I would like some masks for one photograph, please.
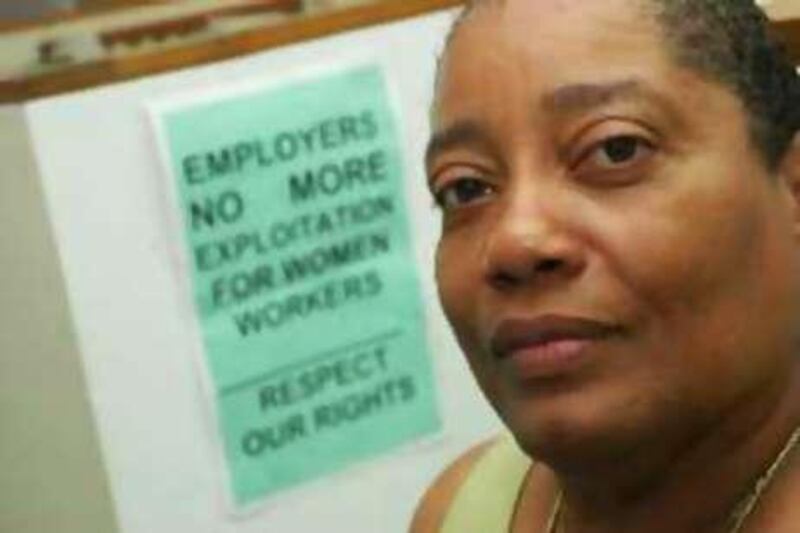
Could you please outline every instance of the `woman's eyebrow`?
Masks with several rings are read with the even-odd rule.
[[[542,95],[538,105],[552,113],[570,115],[584,112],[613,103],[619,100],[633,100],[646,102],[665,112],[670,116],[674,115],[672,103],[668,99],[645,83],[634,78],[595,83],[579,83],[560,86]],[[439,154],[457,147],[471,146],[491,152],[492,144],[488,130],[478,121],[470,118],[456,121],[433,133],[428,143],[425,154],[425,163],[428,168]]]
[[[477,121],[471,120],[459,120],[441,130],[433,133],[427,145],[425,156],[425,162],[428,167],[438,155],[455,147],[464,146],[477,146],[482,148],[486,148],[491,144],[486,130]]]
[[[618,100],[641,100],[651,102],[662,108],[671,108],[666,99],[640,80],[634,78],[598,83],[579,83],[561,86],[541,96],[540,107],[555,114],[573,114],[583,112],[610,104]]]

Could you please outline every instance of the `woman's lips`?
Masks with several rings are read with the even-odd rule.
[[[494,330],[490,339],[490,347],[493,354],[505,364],[509,365],[516,377],[526,380],[552,378],[563,375],[575,370],[591,358],[591,348],[598,343],[621,333],[621,327],[611,323],[579,317],[559,315],[541,315],[532,319],[513,319],[501,321]]]

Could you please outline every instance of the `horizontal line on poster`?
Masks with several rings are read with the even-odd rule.
[[[307,367],[333,357],[342,353],[346,353],[363,347],[387,341],[398,337],[402,334],[402,330],[398,329],[392,329],[368,338],[357,341],[319,353],[304,359],[278,368],[265,373],[222,388],[220,392],[222,397],[237,393],[269,380],[277,376]]]

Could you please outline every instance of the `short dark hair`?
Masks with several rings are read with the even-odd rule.
[[[760,7],[752,0],[637,0],[647,11],[652,13],[663,30],[665,40],[678,63],[731,89],[741,100],[748,115],[752,138],[769,168],[773,171],[783,158],[800,126],[800,77],[784,48],[769,32],[769,21]],[[484,4],[488,0],[471,0],[454,26],[454,31],[477,5]]]
[[[648,0],[658,8],[656,17],[664,31],[665,36],[679,63],[729,87],[739,96],[749,115],[751,132],[769,167],[774,169],[782,158],[800,127],[800,81],[797,70],[788,57],[783,46],[769,34],[769,22],[763,11],[751,0]]]

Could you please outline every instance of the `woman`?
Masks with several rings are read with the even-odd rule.
[[[431,192],[444,213],[436,275],[443,307],[480,386],[514,437],[472,449],[445,472],[425,496],[412,526],[413,531],[616,532],[800,531],[800,445],[800,361],[797,354],[800,311],[800,103],[797,73],[766,35],[765,18],[751,0],[591,0],[488,0],[473,3],[455,26],[440,66],[427,164]]]

